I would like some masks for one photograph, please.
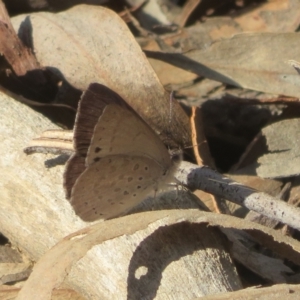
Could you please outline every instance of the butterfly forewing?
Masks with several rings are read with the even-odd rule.
[[[120,154],[146,156],[153,159],[166,168],[169,168],[171,164],[171,160],[168,152],[163,143],[150,127],[132,110],[127,110],[115,104],[111,104],[106,106],[94,130],[94,134],[88,151],[87,160],[87,165],[90,165],[97,161],[102,157],[109,155],[116,155]]]
[[[126,109],[128,106],[124,100],[116,93],[107,87],[101,84],[93,83],[88,88],[83,94],[79,102],[78,107],[78,111],[76,117],[74,131],[74,146],[76,153],[80,156],[86,157],[87,153],[89,147],[94,133],[94,129],[97,123],[105,108],[109,104],[117,104],[122,107],[122,106]]]

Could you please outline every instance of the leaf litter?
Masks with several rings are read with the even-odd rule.
[[[300,76],[289,64],[290,60],[299,61],[297,28],[299,21],[299,2],[286,0],[268,2],[247,11],[247,7],[240,9],[241,2],[236,1],[234,8],[228,9],[226,1],[219,7],[205,7],[205,1],[187,1],[186,6],[170,8],[168,13],[154,1],[161,17],[151,22],[151,18],[140,19],[149,13],[149,7],[139,6],[138,13],[129,12],[131,25],[140,24],[135,29],[145,34],[137,40],[145,50],[153,69],[140,49],[135,39],[118,15],[105,8],[89,6],[75,6],[69,10],[57,13],[43,12],[17,16],[11,19],[15,29],[18,33],[32,31],[34,52],[38,62],[70,85],[84,91],[92,81],[105,84],[118,93],[159,133],[164,132],[166,137],[171,131],[171,139],[182,147],[190,147],[189,122],[179,107],[174,109],[172,126],[168,125],[168,96],[161,83],[179,99],[186,104],[202,103],[198,114],[211,114],[207,99],[215,102],[214,110],[218,110],[221,101],[226,98],[226,104],[231,110],[231,115],[221,115],[221,119],[214,118],[211,127],[207,127],[205,118],[193,118],[203,123],[204,128],[194,132],[198,139],[193,140],[194,147],[208,142],[209,148],[198,151],[197,156],[209,155],[210,148],[216,164],[209,158],[204,159],[221,170],[217,155],[228,161],[221,142],[241,149],[225,171],[247,175],[243,184],[247,186],[251,179],[250,174],[264,178],[288,179],[292,183],[291,194],[296,195],[298,171],[298,116],[296,111],[300,84]],[[299,263],[299,248],[296,229],[285,230],[278,224],[276,230],[241,219],[217,214],[175,210],[143,213],[92,225],[91,229],[83,229],[83,235],[75,239],[67,237],[46,253],[36,265],[32,274],[19,294],[18,299],[34,299],[33,294],[43,295],[43,299],[50,299],[52,290],[60,285],[70,271],[72,266],[97,244],[142,230],[155,220],[161,220],[164,227],[179,222],[201,222],[220,228],[233,244],[231,252],[233,258],[269,283],[298,283],[296,274]],[[249,118],[243,118],[251,108],[255,107],[257,116],[267,109],[268,115],[258,124]],[[247,103],[250,92],[244,89],[252,89],[251,99],[260,99],[260,105]],[[281,105],[268,104],[264,100],[270,98],[281,99]],[[177,22],[181,25],[188,24],[185,28],[171,27],[167,20]],[[280,285],[274,285],[281,297],[286,294],[286,290]],[[74,284],[75,289],[88,297],[89,291]],[[215,206],[226,205],[225,199],[215,199]],[[255,127],[250,135],[241,136],[250,126]],[[260,246],[259,251],[253,251],[244,245]],[[236,169],[233,165],[240,158],[242,168]],[[201,11],[199,24],[193,12]],[[294,97],[291,105],[282,95]],[[237,205],[232,213],[234,217],[241,208]],[[252,291],[244,289],[243,296],[251,295]],[[272,193],[275,186],[271,184],[266,192]],[[218,17],[220,11],[226,12],[226,18]],[[109,277],[105,267],[101,272]],[[218,151],[214,151],[214,144],[219,145]],[[252,188],[261,190],[256,183]],[[264,249],[273,251],[271,256]],[[299,294],[295,286],[295,298]],[[231,91],[236,96],[228,96]],[[248,121],[246,126],[241,119]],[[243,209],[247,213],[247,204]],[[137,4],[127,1],[133,6]],[[286,236],[287,231],[292,237]],[[300,214],[297,208],[295,214]],[[137,221],[133,226],[132,220]]]

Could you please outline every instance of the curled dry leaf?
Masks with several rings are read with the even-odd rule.
[[[292,269],[285,265],[285,260],[275,255],[270,256],[270,253],[263,253],[262,251],[258,251],[252,250],[257,247],[257,242],[252,238],[250,234],[243,231],[234,230],[223,228],[222,231],[232,243],[231,253],[232,253],[234,259],[253,272],[262,278],[266,280],[271,283],[284,283],[290,280],[289,275],[293,273]],[[252,223],[248,221],[248,219],[247,222]]]
[[[95,279],[95,274],[90,273],[91,278],[85,278],[85,282],[91,282],[86,291],[82,286],[82,278],[76,278],[71,270],[70,275],[78,290],[91,297],[105,296],[113,300],[118,286],[118,292],[130,299],[140,298],[153,292],[157,299],[161,299],[160,292],[168,293],[159,283],[163,285],[164,281],[161,277],[163,272],[174,263],[174,253],[180,256],[175,259],[181,261],[182,251],[173,249],[173,254],[166,260],[164,246],[157,243],[156,238],[162,239],[160,231],[166,232],[167,237],[174,227],[184,243],[177,242],[184,246],[178,247],[189,253],[196,252],[195,244],[189,245],[183,237],[184,233],[189,236],[190,232],[185,230],[190,227],[200,234],[197,239],[194,235],[194,243],[201,236],[202,241],[198,251],[208,246],[204,231],[207,224],[227,229],[234,228],[247,231],[264,245],[300,265],[300,243],[273,230],[260,225],[244,221],[234,217],[193,210],[179,211],[179,210],[168,211],[150,212],[132,215],[96,224],[66,238],[46,253],[44,257],[37,263],[32,274],[19,295],[20,299],[27,299],[25,295],[30,295],[39,288],[39,295],[43,295],[43,299],[49,299],[52,289],[63,281],[71,267],[80,259],[76,266],[83,268],[88,264],[91,258],[101,257],[98,270],[101,274],[98,280]],[[223,257],[222,267],[226,269],[226,278],[231,278],[231,289],[239,289],[239,282],[231,276],[235,276],[233,270],[227,269],[226,256]],[[200,291],[193,290],[190,296],[190,286],[184,291],[185,299],[190,299],[192,295],[197,296]],[[112,259],[118,267],[113,270],[106,269],[106,264]],[[179,278],[172,277],[177,286],[176,290],[180,293],[176,281],[185,279],[184,273],[177,272]],[[139,236],[138,248],[131,246],[132,236]],[[200,281],[204,280],[200,272],[202,263],[198,261],[198,266],[197,276]],[[111,257],[110,252],[117,247],[118,256]],[[215,281],[210,277],[217,273],[220,266],[210,274],[209,281]],[[216,255],[220,249],[214,254],[208,252],[215,251],[211,249],[204,255]],[[143,268],[143,276],[136,275]],[[158,282],[157,286],[149,286],[150,283]],[[167,239],[165,246],[173,244]],[[127,284],[123,286],[119,282],[125,282],[127,277]],[[149,247],[152,243],[157,245],[153,248]],[[97,244],[101,244],[90,251],[89,250]],[[162,269],[158,268],[161,264],[165,265]],[[210,236],[215,240],[214,233]],[[205,268],[210,268],[205,262]],[[96,280],[98,285],[92,284]],[[202,290],[203,296],[207,293]],[[122,239],[122,243],[116,241]],[[177,241],[173,246],[176,248]],[[206,226],[195,226],[202,224]],[[88,252],[87,256],[82,258]],[[172,237],[176,239],[176,235]],[[187,287],[187,283],[183,284]]]
[[[85,5],[80,5],[68,10],[57,14],[42,12],[29,15],[18,16],[12,19],[15,30],[32,32],[33,47],[38,61],[42,66],[47,67],[61,75],[71,84],[78,89],[85,90],[91,82],[101,83],[115,91],[146,120],[151,127],[165,138],[167,137],[182,146],[190,144],[189,127],[188,118],[176,102],[172,108],[172,119],[170,123],[168,117],[170,113],[169,96],[165,91],[145,56],[124,22],[115,12],[102,7],[96,7]]]

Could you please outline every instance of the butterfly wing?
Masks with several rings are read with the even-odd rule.
[[[74,147],[76,152],[79,156],[86,157],[89,145],[90,145],[92,137],[94,133],[94,129],[99,120],[99,116],[101,116],[105,107],[109,104],[117,104],[120,106],[128,107],[125,101],[116,93],[107,87],[103,85],[96,83],[91,83],[88,88],[83,94],[79,102],[78,107],[78,111],[76,117],[74,129]]]
[[[87,92],[88,101],[83,97],[80,104],[74,133],[76,156],[80,157],[80,168],[72,168],[72,163],[68,164],[65,174],[65,187],[67,191],[67,195],[71,194],[70,201],[76,213],[85,221],[92,221],[100,218],[105,219],[114,217],[124,213],[144,199],[149,193],[157,189],[160,182],[166,183],[172,168],[172,162],[168,152],[163,143],[151,128],[117,94],[101,85],[92,85]],[[66,171],[75,169],[74,176]],[[81,161],[85,157],[85,166]],[[92,120],[88,125],[90,115]],[[96,115],[100,116],[96,122]],[[70,161],[77,162],[77,158]],[[92,89],[96,87],[96,92]],[[94,97],[89,97],[90,93]]]
[[[74,184],[79,176],[87,167],[105,156],[110,155],[136,153],[150,157],[157,161],[167,170],[171,165],[171,161],[168,153],[163,144],[158,137],[153,131],[127,104],[119,95],[103,85],[95,83],[91,84],[80,100],[74,128],[74,145],[76,153],[72,157],[67,163],[64,175],[64,185],[67,199],[69,199]],[[80,168],[76,165],[80,161]],[[82,163],[85,159],[85,164]]]
[[[72,190],[71,203],[77,215],[85,221],[93,221],[97,219],[108,219],[124,213],[137,204],[142,201],[145,197],[158,188],[159,183],[162,181],[166,182],[169,174],[163,170],[161,166],[153,160],[146,157],[119,155],[116,156],[108,156],[93,164],[86,169],[77,180]]]
[[[116,104],[108,104],[105,108],[96,125],[87,156],[87,165],[90,165],[97,161],[101,158],[110,155],[119,155],[119,154],[144,156],[151,158],[164,167],[163,168],[168,169],[171,165],[171,160],[168,151],[162,142],[152,129],[132,110],[120,106]]]

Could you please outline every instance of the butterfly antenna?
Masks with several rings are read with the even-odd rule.
[[[170,99],[169,97],[170,101],[169,99],[170,106],[169,115],[169,124],[171,124],[172,120],[173,105],[174,97],[174,91],[172,90],[170,94]]]
[[[183,154],[182,149],[180,148],[174,149],[172,148],[171,150],[170,144],[168,141],[168,140],[172,142],[171,135],[171,125],[173,117],[173,110],[175,98],[174,97],[174,90],[172,90],[169,97],[169,129],[167,132],[167,137],[166,142],[169,153],[173,162],[178,162],[182,160]]]
[[[166,134],[167,139],[166,140],[166,144],[169,144],[168,141],[172,141],[171,136],[171,125],[173,117],[173,110],[175,98],[174,97],[174,91],[172,90],[169,97],[169,111],[168,126]]]

